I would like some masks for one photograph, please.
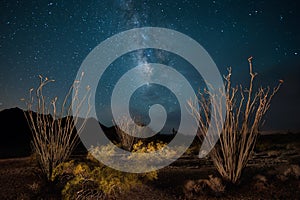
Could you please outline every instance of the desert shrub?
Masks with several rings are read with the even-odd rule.
[[[165,159],[171,159],[175,157],[178,152],[175,150],[179,150],[184,147],[180,146],[176,147],[176,149],[168,147],[167,144],[160,141],[154,142],[144,142],[140,139],[138,142],[132,145],[132,150],[130,154],[122,154],[116,149],[119,147],[111,143],[106,145],[99,146],[90,148],[90,159],[100,160],[104,163],[112,163],[117,166],[121,169],[126,169],[124,170],[130,169],[129,171],[156,173],[156,167],[160,165],[160,163],[165,161]]]
[[[256,142],[255,149],[253,149],[257,152],[262,152],[270,149],[270,145],[265,143],[259,142],[257,144]]]
[[[139,166],[139,171],[143,171],[140,169],[146,169],[144,170],[149,172],[145,173],[140,173],[142,176],[147,175],[147,180],[152,180],[157,179],[158,175],[157,171],[155,170],[148,170],[152,168],[145,162],[149,159],[148,158],[146,153],[149,152],[153,151],[158,150],[157,146],[160,148],[163,144],[164,143],[159,142],[155,147],[152,142],[144,147],[145,144],[141,141],[138,141],[137,143],[133,145],[133,150],[133,154],[129,155],[118,155],[117,151],[116,150],[117,146],[111,144],[94,147],[91,148],[87,156],[88,159],[96,163],[99,163],[98,159],[104,162],[110,161],[115,155],[119,160],[132,160],[138,158],[137,160],[139,161],[138,165],[136,165]],[[129,166],[133,169],[137,166]],[[123,165],[125,163],[121,162],[119,162]],[[139,153],[144,153],[142,154]],[[142,165],[140,164],[143,163]]]
[[[40,76],[40,84],[34,93],[34,89],[30,89],[29,95],[30,93],[29,99],[25,102],[29,111],[24,111],[25,116],[30,127],[33,136],[32,147],[42,173],[46,181],[51,181],[52,170],[58,165],[68,159],[74,149],[78,143],[78,136],[79,135],[86,122],[86,118],[80,121],[80,127],[76,130],[76,124],[79,123],[78,113],[84,101],[89,101],[89,89],[87,86],[87,92],[83,99],[79,99],[77,91],[80,85],[81,80],[75,81],[73,85],[71,86],[62,103],[60,109],[56,106],[58,98],[56,97],[47,102],[47,98],[43,93],[44,87],[49,83],[55,81]],[[77,105],[77,110],[72,110],[72,102]],[[71,98],[72,90],[75,95]],[[88,108],[86,115],[89,111]],[[73,113],[75,117],[72,117]]]
[[[152,180],[157,179],[157,172],[153,171],[148,173],[128,173],[116,170],[108,167],[102,164],[97,160],[90,154],[89,154],[86,162],[77,162],[73,161],[65,162],[57,166],[54,171],[52,178],[52,180],[59,179],[64,185],[64,189],[62,190],[62,194],[65,199],[116,199],[120,195],[125,192],[146,182]],[[111,147],[105,147],[109,154],[113,151]]]
[[[189,148],[188,148],[184,154],[188,156],[195,156],[199,154],[200,144],[194,144],[192,143]]]
[[[133,152],[139,152],[143,153],[152,152],[163,149],[164,148],[168,145],[167,144],[161,141],[154,142],[152,141],[148,143],[146,143],[141,140],[138,141],[138,142],[133,145],[132,153]]]
[[[259,192],[263,192],[268,190],[268,187],[270,187],[268,181],[268,179],[264,176],[260,174],[257,174],[257,175],[253,177],[253,181],[254,181],[253,185],[255,190]]]
[[[207,179],[191,180],[186,181],[183,188],[185,196],[189,199],[193,199],[198,197],[202,195],[205,195],[210,194],[214,196],[219,196],[223,194],[225,190],[225,186],[220,178],[209,175],[209,178]]]
[[[225,187],[224,184],[223,184],[221,179],[217,177],[213,177],[212,175],[209,175],[209,179],[205,180],[205,181],[207,185],[211,190],[212,191],[213,191],[215,195],[219,195],[225,191]]]
[[[147,171],[152,171],[151,167],[155,167],[156,163],[158,165],[166,160],[173,159],[177,154],[177,150],[181,151],[183,149],[180,149],[185,147],[181,146],[176,146],[176,151],[172,148],[171,148],[165,143],[161,141],[153,142],[154,141],[147,143],[140,140],[135,144],[133,146],[133,154],[130,155],[128,159],[133,159],[137,160],[139,164],[138,166],[141,167]],[[155,152],[150,158],[148,154],[149,153],[153,153]]]
[[[198,136],[202,140],[206,135],[211,119],[214,119],[216,124],[213,124],[215,134],[220,136],[219,142],[215,146],[210,153],[210,155],[216,168],[220,174],[225,180],[235,184],[240,178],[241,174],[247,163],[253,151],[262,121],[263,118],[270,106],[271,100],[280,87],[283,81],[281,79],[278,85],[272,91],[269,87],[265,88],[261,87],[255,90],[254,86],[254,80],[257,74],[252,72],[252,56],[247,60],[249,61],[250,75],[250,85],[245,90],[242,86],[231,87],[231,70],[229,67],[229,72],[225,79],[225,91],[216,90],[220,92],[213,95],[209,91],[205,90],[196,101],[189,101],[188,103],[193,115],[199,122],[199,132]],[[220,113],[225,110],[226,111],[225,120]],[[214,112],[210,113],[212,104],[215,108]],[[213,137],[207,136],[210,144]],[[223,99],[227,99],[225,105],[221,102]],[[198,103],[202,110],[196,110]],[[221,121],[225,121],[221,128]]]
[[[285,181],[289,179],[290,178],[294,179],[299,180],[300,176],[300,166],[295,164],[293,164],[287,167],[288,166],[282,166],[277,169],[277,178],[281,180],[281,181]]]
[[[135,144],[133,146],[133,154],[129,157],[132,158],[138,158],[139,162],[142,163],[148,163],[145,161],[151,161],[151,159],[156,161],[157,162],[163,161],[161,160],[164,159],[169,159],[174,157],[178,153],[174,150],[167,146],[167,144],[161,141],[153,142],[154,141],[147,143],[140,140]],[[155,157],[150,159],[147,153],[152,153],[155,152]],[[183,147],[179,146],[176,148],[179,149]],[[145,168],[149,168],[151,166],[145,166]]]
[[[118,137],[120,141],[119,146],[125,150],[130,151],[132,151],[133,145],[137,142],[138,138],[139,135],[144,127],[141,123],[136,126],[132,124],[134,123],[129,116],[122,116],[114,121],[115,129]]]

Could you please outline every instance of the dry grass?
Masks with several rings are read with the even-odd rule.
[[[55,81],[40,76],[40,84],[34,93],[34,89],[30,89],[30,97],[26,104],[29,111],[25,111],[25,115],[32,132],[33,138],[32,144],[33,150],[37,157],[38,162],[43,174],[48,182],[51,178],[52,172],[55,167],[69,158],[73,150],[78,143],[78,136],[84,127],[86,121],[86,117],[80,124],[80,127],[76,129],[76,125],[79,119],[78,114],[81,106],[84,101],[89,101],[89,88],[87,88],[87,92],[83,99],[79,100],[78,97],[78,90],[81,79],[73,83],[64,99],[60,111],[57,107],[57,97],[53,98],[50,102],[47,102],[47,98],[43,94],[43,90],[44,86],[51,82]],[[72,110],[72,105],[70,100],[78,105],[76,111]],[[71,96],[72,92],[76,95]],[[85,113],[88,114],[89,110]],[[32,110],[36,110],[36,113]],[[81,77],[82,79],[83,73]]]
[[[231,68],[228,69],[228,74],[225,78],[225,92],[220,91],[217,95],[214,95],[205,89],[204,93],[200,93],[200,98],[195,101],[189,101],[188,103],[193,115],[199,122],[199,136],[201,140],[205,137],[210,123],[214,119],[216,124],[212,125],[215,129],[214,132],[220,136],[219,142],[212,150],[210,154],[215,166],[222,177],[227,181],[233,183],[237,183],[240,178],[241,174],[247,163],[253,151],[263,118],[270,106],[271,100],[279,89],[283,81],[280,80],[278,85],[271,90],[269,87],[265,88],[261,87],[255,90],[254,87],[254,81],[257,74],[253,72],[252,57],[247,60],[249,61],[250,77],[250,85],[245,89],[242,85],[234,87],[231,86]],[[201,111],[197,110],[196,104],[199,104],[202,109]],[[226,100],[225,108],[221,101],[225,98]],[[212,104],[215,107],[214,112],[210,112]],[[225,110],[226,111],[225,120],[221,113]],[[208,135],[207,140],[213,140]],[[223,127],[222,125],[221,121],[224,121]],[[206,97],[210,95],[210,99]]]

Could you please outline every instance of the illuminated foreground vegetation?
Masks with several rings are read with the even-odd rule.
[[[218,95],[212,95],[209,91],[205,90],[196,101],[189,101],[188,103],[193,115],[199,122],[199,136],[201,140],[205,137],[209,126],[215,127],[214,132],[219,135],[220,139],[216,146],[212,150],[210,155],[216,168],[220,174],[225,180],[234,184],[238,182],[241,176],[242,172],[251,156],[256,143],[256,140],[259,133],[259,129],[262,124],[264,116],[269,108],[272,99],[279,89],[283,82],[281,79],[278,84],[272,91],[269,87],[265,88],[261,87],[257,89],[254,88],[254,81],[257,74],[253,72],[252,57],[247,60],[249,61],[250,77],[250,84],[247,89],[241,85],[232,88],[231,79],[232,72],[230,67],[229,72],[225,79],[225,90],[224,94],[220,89]],[[225,120],[221,113],[225,109],[226,113]],[[211,113],[211,104],[215,107],[215,111]],[[221,101],[225,98],[226,102],[225,107],[224,107]],[[196,104],[199,104],[202,110],[197,110]],[[210,123],[211,119],[214,119],[216,123],[212,125]],[[208,136],[207,139],[212,141],[212,137]],[[224,121],[224,125],[222,126],[222,121]]]

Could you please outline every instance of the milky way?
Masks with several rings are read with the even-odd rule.
[[[0,13],[0,64],[1,68],[0,81],[0,110],[12,107],[25,107],[19,99],[27,96],[28,88],[37,87],[39,74],[55,79],[55,83],[47,86],[45,93],[51,97],[58,96],[60,101],[75,78],[78,69],[85,58],[93,48],[106,39],[120,32],[134,28],[149,26],[169,28],[183,33],[194,39],[202,45],[211,56],[217,65],[221,73],[225,75],[227,67],[232,66],[234,82],[247,84],[248,73],[247,58],[253,55],[255,69],[259,74],[257,82],[264,85],[275,85],[279,79],[284,79],[285,83],[275,98],[266,119],[265,129],[300,129],[298,115],[300,111],[300,78],[300,46],[299,11],[300,7],[298,1],[248,1],[219,0],[210,1],[174,0],[158,1],[108,0],[98,1],[94,0],[80,1],[15,1],[5,0],[1,2]],[[97,90],[99,115],[108,111],[109,95],[118,79],[127,71],[136,66],[153,62],[171,66],[189,79],[194,89],[203,87],[203,80],[193,70],[185,60],[168,52],[150,49],[146,49],[129,53],[117,59],[105,73],[105,77],[100,81]],[[158,101],[165,105],[172,119],[176,122],[179,108],[175,98],[164,88],[149,84],[139,89],[132,98],[132,105],[142,105],[132,107],[133,113],[142,114],[146,112],[149,105]],[[155,75],[155,71],[150,67],[141,69],[141,74],[150,81]],[[108,114],[107,123],[111,121]]]

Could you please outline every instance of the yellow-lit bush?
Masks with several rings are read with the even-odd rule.
[[[148,154],[146,153],[151,153],[156,152],[155,157],[156,158],[152,158],[159,162],[162,159],[169,159],[175,157],[177,153],[178,152],[171,148],[167,145],[168,144],[161,142],[163,141],[153,142],[153,141],[149,143],[143,143],[140,139],[135,145],[134,143],[132,152],[137,154],[132,154],[129,158],[138,157],[141,162],[147,161],[149,158]],[[184,148],[183,146],[179,146],[175,148],[178,150],[180,150],[180,148]]]
[[[147,143],[140,140],[138,142],[132,145],[132,149],[130,154],[122,154],[115,148],[119,148],[112,143],[106,145],[94,147],[93,146],[90,150],[91,153],[90,156],[92,155],[96,158],[89,158],[92,159],[96,159],[100,160],[104,163],[112,163],[115,165],[119,165],[119,168],[125,169],[131,172],[144,172],[155,173],[155,170],[159,167],[161,163],[167,160],[171,160],[177,157],[177,152],[182,150],[180,149],[185,147],[183,146],[177,146],[176,149],[170,147],[165,143],[159,141],[157,142],[153,142]],[[114,162],[112,158],[117,158],[115,159],[126,161],[121,163]]]
[[[123,192],[129,190],[134,187],[142,184],[143,177],[147,177],[147,175],[143,175],[127,173],[121,172],[105,166],[94,163],[87,164],[82,162],[76,163],[72,161],[60,164],[55,170],[53,174],[53,181],[55,178],[66,179],[66,182],[64,188],[62,191],[62,195],[64,199],[72,199],[111,198],[115,198]]]
[[[154,171],[146,173],[130,173],[122,172],[108,167],[97,161],[90,153],[85,162],[77,162],[73,160],[68,162],[64,162],[56,167],[53,173],[52,180],[58,179],[64,186],[62,192],[62,196],[66,199],[112,199],[116,198],[122,193],[151,180],[157,179],[157,171]],[[158,148],[162,148],[163,143],[149,143],[144,149],[142,141],[134,145],[133,151],[152,151]],[[96,147],[93,148],[93,153],[97,152],[106,151],[108,155],[114,154],[115,145],[106,145],[108,146]]]
[[[140,139],[138,142],[133,145],[133,149],[132,152],[139,152],[141,153],[152,152],[163,149],[168,144],[166,144],[161,141],[154,143],[153,141],[149,143],[143,143]]]

